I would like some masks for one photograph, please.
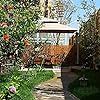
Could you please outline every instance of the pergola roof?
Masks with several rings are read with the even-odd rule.
[[[37,31],[40,33],[75,33],[73,32],[77,31],[77,29],[69,27],[69,26],[58,23],[45,22],[47,23],[43,23],[42,27]]]
[[[64,25],[57,22],[59,21],[55,19],[43,18],[39,21],[42,23],[42,27],[38,29],[38,32],[41,33],[75,33],[73,32],[77,31],[77,29],[67,26],[69,25]]]

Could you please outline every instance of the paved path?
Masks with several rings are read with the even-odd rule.
[[[77,98],[69,92],[67,91],[68,87],[68,86],[71,82],[77,78],[77,75],[71,72],[61,72],[61,70],[53,70],[55,73],[55,77],[52,79],[48,81],[43,83],[36,87],[37,90],[35,96],[36,94],[36,100],[80,100]]]

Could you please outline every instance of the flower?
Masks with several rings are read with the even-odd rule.
[[[26,39],[24,39],[24,44],[25,46],[29,46],[30,44],[28,40]]]
[[[0,27],[7,28],[8,26],[9,25],[5,22],[1,22],[3,23],[0,23]]]
[[[9,88],[9,92],[13,94],[17,93],[16,92],[16,88],[14,86],[10,86]]]
[[[3,40],[5,41],[9,41],[9,34],[3,34]]]
[[[35,49],[36,52],[39,52],[40,50],[39,46],[38,48],[37,46]]]
[[[14,9],[14,6],[13,5],[9,5],[6,7],[10,10]]]

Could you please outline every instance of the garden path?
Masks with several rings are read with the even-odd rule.
[[[54,73],[55,73],[55,77],[52,79],[41,84],[36,87],[36,95],[35,93],[36,97],[36,100],[79,100],[79,99],[69,92],[68,91],[68,85],[74,80],[78,77],[77,75],[73,73],[68,71],[68,72],[66,71],[62,72],[61,69],[55,70],[57,69],[53,69]]]

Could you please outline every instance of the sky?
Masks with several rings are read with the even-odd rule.
[[[100,0],[95,0],[96,6],[96,8],[100,8]]]
[[[95,3],[97,8],[99,8],[100,6],[100,0],[94,0]],[[82,0],[70,0],[74,2],[72,3],[74,3],[79,5]],[[88,0],[86,0],[88,1],[90,1]],[[91,1],[93,0],[90,0]]]
[[[75,28],[79,29],[79,23],[77,21],[77,16],[80,15],[78,16],[83,17],[84,13],[81,9],[80,11],[80,7],[82,0],[71,0],[76,7],[76,9],[77,9],[75,13],[73,13],[72,17],[73,15],[72,20],[72,22],[71,20],[70,26]],[[94,0],[96,9],[99,9],[100,7],[100,0]],[[88,1],[93,1],[91,0],[85,0]]]

